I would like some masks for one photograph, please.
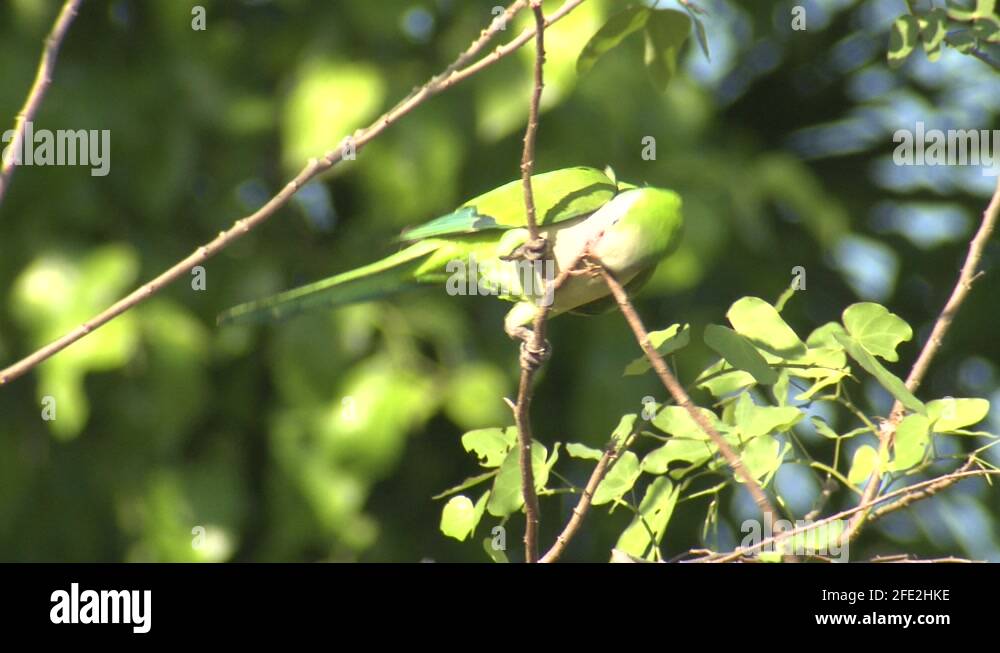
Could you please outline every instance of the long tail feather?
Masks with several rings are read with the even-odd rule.
[[[266,298],[237,306],[223,312],[218,319],[219,325],[234,324],[259,323],[280,320],[310,309],[342,305],[374,299],[399,292],[416,284],[415,271],[439,245],[432,241],[421,241],[399,252],[374,263]]]

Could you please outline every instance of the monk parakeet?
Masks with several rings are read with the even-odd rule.
[[[545,282],[553,280],[565,266],[571,265],[588,242],[592,253],[630,290],[648,280],[659,261],[670,253],[678,240],[682,224],[681,199],[674,191],[616,182],[612,172],[586,167],[572,167],[532,176],[532,185],[539,231],[549,245],[551,255],[547,260],[527,261],[522,255],[529,243],[522,183],[518,179],[466,202],[453,212],[404,232],[398,240],[410,244],[396,253],[371,264],[277,295],[232,308],[220,316],[220,323],[243,323],[285,318],[303,310],[347,304],[381,297],[422,283],[444,284],[449,294],[491,294],[516,303],[504,319],[506,332],[523,340],[540,304],[551,303],[550,316],[565,312],[594,312],[612,304],[606,284],[598,275],[571,275],[553,296],[544,294]]]

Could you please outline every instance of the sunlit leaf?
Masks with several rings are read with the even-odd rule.
[[[646,557],[651,544],[659,543],[665,531],[677,501],[679,491],[668,478],[662,476],[655,479],[647,488],[639,507],[639,513],[621,535],[615,548],[633,556]]]
[[[630,451],[625,451],[598,486],[592,500],[593,505],[602,505],[618,499],[632,488],[635,482],[639,478],[640,472],[638,457]]]
[[[906,407],[915,412],[925,413],[926,409],[923,403],[908,390],[903,382],[884,367],[860,344],[845,333],[837,333],[836,336],[850,356],[861,365],[864,369],[875,377],[878,382]]]
[[[485,467],[499,467],[504,460],[510,450],[516,444],[517,432],[515,426],[505,428],[490,428],[471,431],[462,436],[462,444],[466,451],[475,453]]]
[[[475,522],[476,507],[470,499],[462,494],[450,499],[443,508],[440,523],[440,529],[443,534],[458,540],[462,541],[472,532]]]
[[[784,359],[801,356],[806,353],[806,347],[771,304],[757,297],[743,297],[732,305],[726,315],[736,332],[750,340],[754,345],[767,352]]]
[[[944,433],[952,432],[977,423],[983,420],[989,412],[990,404],[988,400],[980,398],[947,398],[927,402],[927,415],[930,419],[932,428],[935,432]]]
[[[924,458],[930,439],[929,431],[930,421],[926,416],[918,414],[912,414],[905,417],[900,423],[897,428],[894,441],[894,458],[889,467],[890,471],[902,471],[910,468],[920,463]]]
[[[671,462],[685,462],[693,464],[699,464],[709,459],[717,451],[715,446],[710,440],[673,437],[660,447],[648,453],[643,459],[641,465],[642,471],[656,475],[666,473]]]
[[[755,384],[755,378],[748,373],[734,368],[723,359],[712,365],[699,375],[696,386],[701,389],[706,389],[716,397],[722,397],[731,395],[743,390]]]
[[[771,435],[763,435],[748,443],[741,452],[742,461],[751,475],[757,479],[761,479],[777,470],[783,460],[787,449],[783,450],[781,443]],[[740,475],[734,476],[738,482],[744,482]]]
[[[567,452],[571,457],[580,459],[599,460],[603,457],[604,452],[598,449],[587,446],[580,443],[567,443],[566,448]]]
[[[853,485],[860,485],[865,483],[879,464],[879,455],[876,449],[868,445],[864,445],[856,449],[852,462],[848,476],[848,481]]]
[[[633,413],[623,415],[620,419],[611,436],[611,440],[618,446],[631,434],[638,415]]]
[[[709,436],[693,418],[686,408],[679,406],[667,406],[658,412],[652,421],[653,425],[664,432],[677,437],[687,438],[707,439]],[[696,407],[695,409],[704,417],[706,421],[718,431],[727,430],[727,426],[719,420],[715,413],[705,408]]]
[[[649,340],[653,347],[664,357],[686,346],[690,340],[690,328],[688,324],[674,324],[666,329],[649,333]],[[642,374],[651,368],[646,356],[641,356],[629,363],[624,372],[625,376]]]
[[[893,362],[899,360],[895,349],[899,344],[912,338],[912,329],[905,321],[879,304],[868,302],[852,304],[843,312],[842,319],[848,333],[871,354]]]
[[[747,372],[752,375],[757,382],[768,385],[775,383],[778,379],[778,374],[770,367],[762,356],[748,339],[732,330],[722,326],[710,324],[706,327],[704,337],[705,343],[734,367]]]
[[[777,431],[788,431],[804,417],[804,413],[797,408],[790,406],[781,407],[763,406],[757,406],[750,397],[750,393],[742,393],[736,403],[735,414],[736,424],[747,440]]]

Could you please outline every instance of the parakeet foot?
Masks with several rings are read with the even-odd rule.
[[[548,243],[546,239],[540,236],[539,238],[529,241],[523,245],[523,254],[526,260],[531,261],[535,261],[545,259],[548,253]]]
[[[592,260],[585,257],[578,265],[575,269],[570,270],[568,274],[575,277],[580,276],[595,277],[600,275],[600,266]]]
[[[542,236],[534,240],[527,240],[515,248],[508,254],[500,256],[501,260],[517,260],[536,261],[545,259],[548,254],[548,241]]]
[[[522,367],[527,367],[533,369],[537,369],[550,358],[552,349],[550,344],[546,338],[540,349],[535,349],[530,341],[522,341],[520,351],[520,359]]]
[[[552,346],[546,338],[540,349],[536,349],[533,344],[534,336],[532,329],[522,326],[511,327],[506,330],[511,339],[521,340],[520,354],[520,358],[522,366],[526,366],[534,369],[540,367],[551,355]]]

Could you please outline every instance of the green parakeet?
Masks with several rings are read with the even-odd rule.
[[[527,261],[517,255],[528,242],[522,181],[515,180],[468,201],[453,212],[404,232],[399,240],[411,244],[381,260],[278,295],[232,308],[220,316],[220,323],[241,323],[280,319],[308,309],[341,305],[381,297],[422,283],[443,284],[450,294],[490,294],[516,303],[505,319],[505,329],[510,335],[524,338],[525,326],[533,320],[539,304],[551,302],[550,316],[568,311],[591,312],[607,303],[609,292],[602,278],[592,275],[571,275],[553,296],[543,294],[545,282],[554,279],[565,266],[572,264],[589,241],[592,253],[630,290],[647,280],[659,261],[670,253],[678,241],[682,225],[681,198],[673,191],[618,182],[603,171],[587,167],[572,167],[532,176],[532,186],[540,235],[550,244],[551,259],[543,261]]]

